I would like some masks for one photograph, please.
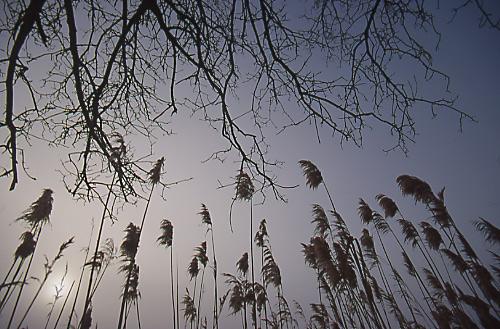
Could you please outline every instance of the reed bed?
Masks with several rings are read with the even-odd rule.
[[[143,179],[149,185],[144,202],[144,211],[139,224],[129,222],[119,249],[109,240],[105,220],[111,217],[113,192],[116,176],[112,174],[96,236],[90,237],[83,262],[78,266],[79,280],[73,280],[65,297],[57,290],[44,321],[44,328],[91,328],[97,325],[92,311],[98,306],[94,300],[97,291],[106,291],[103,279],[110,269],[118,267],[123,279],[116,321],[118,329],[141,327],[141,263],[148,261],[139,252],[142,234],[146,226],[153,227],[157,223],[157,244],[167,250],[161,261],[168,266],[168,274],[160,284],[168,288],[162,308],[170,317],[165,326],[177,329],[224,328],[224,318],[231,317],[244,329],[343,328],[387,329],[392,328],[500,328],[500,269],[499,262],[500,230],[489,220],[479,217],[470,225],[482,234],[489,251],[477,250],[454,220],[446,205],[444,189],[435,193],[427,182],[411,175],[402,175],[395,179],[403,197],[413,198],[416,206],[428,214],[427,218],[417,221],[410,219],[391,196],[379,194],[371,200],[358,199],[358,219],[344,219],[320,169],[310,160],[299,160],[307,188],[326,194],[327,205],[313,204],[311,208],[311,237],[300,245],[303,255],[295,255],[308,266],[315,288],[308,306],[302,305],[289,297],[283,280],[285,276],[273,251],[267,219],[256,221],[254,217],[254,187],[252,177],[241,170],[236,177],[234,198],[230,206],[248,207],[248,248],[235,259],[222,261],[233,266],[233,272],[220,273],[217,255],[215,227],[226,223],[211,214],[207,205],[202,203],[198,213],[203,229],[199,233],[199,244],[195,245],[186,270],[176,257],[178,236],[174,236],[175,219],[149,218],[148,211],[155,188],[160,183],[164,162],[161,157]],[[17,220],[26,228],[13,252],[12,264],[5,270],[0,288],[0,314],[6,318],[6,329],[25,327],[31,312],[54,269],[64,257],[64,251],[74,243],[73,238],[63,242],[53,258],[45,261],[44,269],[31,297],[24,306],[20,302],[25,285],[34,283],[30,276],[38,244],[52,211],[52,190],[46,189]],[[348,224],[359,220],[363,226],[359,234],[354,234]],[[64,274],[59,286],[68,284]],[[188,282],[184,288],[179,282]],[[185,291],[181,297],[178,290]]]

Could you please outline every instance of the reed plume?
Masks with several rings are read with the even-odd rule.
[[[125,321],[124,327],[126,324],[125,313],[129,294],[130,286],[133,282],[136,271],[135,259],[139,244],[141,228],[130,222],[125,230],[125,236],[120,247],[121,256],[122,256],[124,264],[120,267],[120,271],[124,273],[126,278],[123,290],[118,325],[118,329],[122,329],[122,323]],[[137,276],[138,274],[138,268],[137,270]]]
[[[30,256],[34,253],[36,246],[36,241],[34,236],[31,231],[27,231],[20,235],[21,244],[16,248],[14,255],[14,259],[11,265],[0,286],[0,291],[5,288],[7,288],[3,297],[0,303],[0,313],[4,308],[7,303],[12,292],[16,285],[20,283],[18,276],[26,258]],[[18,265],[12,277],[8,283],[7,281],[10,275],[16,264]]]
[[[246,277],[249,267],[248,257],[248,253],[246,251],[238,261],[237,260],[236,267],[238,272],[241,273],[242,276]]]
[[[300,159],[299,164],[303,171],[304,176],[306,177],[306,185],[312,189],[316,189],[323,181],[323,179],[322,175],[320,171],[311,161],[305,160],[301,160]]]
[[[490,222],[483,218],[479,217],[479,220],[474,221],[474,224],[477,230],[483,234],[486,240],[487,241],[494,244],[500,244],[500,229],[498,228]]]
[[[201,215],[203,224],[207,225],[207,233],[210,232],[211,238],[212,251],[213,265],[214,289],[213,316],[212,326],[214,329],[218,329],[219,325],[218,290],[218,276],[217,261],[215,249],[214,229],[212,220],[208,209],[205,204],[201,204],[201,211],[197,214]]]
[[[436,199],[435,195],[434,195],[430,186],[425,182],[414,176],[406,175],[400,175],[396,180],[402,192],[403,196],[409,195],[414,197],[415,201],[424,203],[429,204]]]
[[[314,233],[322,236],[326,236],[326,233],[330,231],[331,229],[327,216],[324,210],[320,205],[314,203],[313,208],[313,218],[312,223],[315,224],[315,228]]]
[[[209,259],[207,255],[207,245],[206,241],[203,241],[199,246],[195,248],[195,255],[198,260],[203,266],[202,274],[201,279],[199,291],[198,302],[198,309],[197,324],[197,328],[199,328],[200,319],[201,313],[201,302],[203,294],[203,290],[204,278],[205,270],[208,263]]]
[[[252,198],[255,191],[255,189],[251,179],[248,174],[242,171],[240,171],[236,178],[236,196],[235,194],[236,199],[248,201]]]
[[[53,191],[50,189],[44,189],[41,196],[36,201],[31,204],[29,208],[24,211],[22,216],[21,216],[16,220],[26,222],[31,229],[31,231],[35,237],[35,247],[33,251],[30,255],[30,258],[21,283],[9,321],[8,328],[10,328],[26,283],[31,266],[39,239],[41,233],[44,225],[50,222],[50,215],[52,210],[53,196],[52,198]],[[6,304],[5,295],[4,297],[2,307]]]
[[[160,182],[161,174],[164,164],[164,157],[158,159],[151,170],[148,173],[148,179],[151,185],[155,185],[159,183]]]
[[[306,186],[314,190],[321,184],[322,184],[328,196],[332,206],[333,211],[336,212],[336,208],[334,204],[333,199],[329,191],[320,171],[315,164],[308,160],[301,160],[298,162],[303,171],[303,175],[305,176],[306,180]]]
[[[398,208],[394,201],[390,198],[383,194],[379,194],[375,197],[380,206],[384,211],[385,217],[394,217],[399,209]]]
[[[170,248],[170,278],[171,292],[172,310],[173,328],[176,329],[176,321],[180,321],[176,317],[175,309],[176,302],[174,294],[174,289],[173,266],[173,235],[174,229],[171,221],[165,219],[162,220],[160,225],[161,235],[157,239],[158,243],[166,248]]]
[[[31,228],[32,232],[35,232],[36,229],[39,228],[50,221],[50,215],[52,210],[53,196],[52,198],[53,191],[50,189],[44,189],[41,196],[34,202],[31,205],[17,220],[18,221],[22,220],[28,224]]]
[[[44,272],[45,270],[44,276],[39,286],[29,304],[18,325],[16,329],[20,329],[23,323],[26,318],[39,295],[51,274],[52,274],[54,268],[56,264],[63,256],[64,252],[68,247],[74,243],[74,237],[72,237],[61,244],[57,253],[55,257],[49,262],[47,258],[45,265],[44,266]],[[10,328],[13,318],[14,313],[12,313],[11,317],[8,324],[7,328]]]
[[[440,249],[441,244],[444,244],[443,240],[439,231],[435,229],[432,225],[424,221],[423,220],[420,224],[420,225],[428,246],[433,250],[437,250],[436,251]]]
[[[194,278],[196,278],[199,272],[198,260],[196,256],[193,256],[190,263],[188,267],[188,273],[190,277],[190,281],[191,280]]]
[[[194,300],[189,294],[189,292],[186,288],[186,292],[183,298],[182,303],[184,306],[184,316],[185,320],[191,323],[191,325],[194,323],[197,317],[197,312]]]

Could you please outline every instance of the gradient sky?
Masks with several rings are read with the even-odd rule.
[[[329,138],[329,132],[321,132],[321,143],[317,142],[313,126],[303,126],[291,129],[279,135],[269,135],[270,156],[285,163],[275,172],[284,185],[301,185],[285,192],[289,203],[274,200],[270,194],[264,204],[255,206],[254,214],[256,222],[266,217],[274,255],[281,269],[286,297],[291,301],[295,299],[306,309],[308,304],[317,301],[313,272],[304,265],[300,243],[308,241],[313,231],[311,220],[311,204],[318,203],[329,209],[327,198],[322,191],[311,191],[306,187],[297,161],[308,158],[320,168],[338,207],[352,232],[357,235],[362,231],[356,204],[361,196],[376,209],[374,196],[381,192],[393,198],[413,221],[425,220],[430,215],[410,198],[402,198],[395,181],[397,175],[410,174],[426,180],[436,191],[446,186],[447,206],[459,227],[468,232],[475,247],[483,250],[488,247],[472,229],[471,221],[481,216],[500,226],[500,80],[500,32],[478,27],[478,12],[465,10],[448,25],[451,14],[440,12],[439,27],[443,33],[440,47],[434,55],[434,65],[451,76],[450,90],[458,96],[457,105],[477,119],[477,123],[465,122],[461,133],[458,117],[451,113],[440,112],[435,120],[426,108],[416,108],[417,128],[416,144],[410,144],[408,156],[398,152],[385,153],[383,149],[390,147],[393,141],[385,130],[366,128],[363,147],[358,148],[350,144],[339,145],[339,140]],[[164,180],[168,182],[193,177],[191,181],[173,187],[165,192],[165,202],[155,192],[136,259],[140,266],[141,316],[144,328],[158,328],[170,322],[168,252],[155,244],[160,222],[164,217],[173,221],[176,259],[181,275],[181,294],[187,285],[185,272],[194,248],[207,238],[198,214],[201,202],[206,204],[213,218],[220,273],[236,273],[235,264],[243,252],[248,251],[248,203],[236,202],[233,214],[234,233],[230,234],[228,218],[233,188],[218,189],[219,182],[229,183],[239,167],[234,156],[222,164],[216,161],[201,163],[214,149],[225,146],[219,134],[199,118],[181,112],[173,118],[171,127],[176,134],[159,138],[154,147],[154,158],[166,157]],[[59,265],[27,323],[31,329],[44,322],[54,285],[61,278],[66,261],[70,269],[65,284],[68,288],[77,277],[84,256],[82,250],[88,243],[92,219],[99,221],[101,210],[98,205],[73,201],[64,188],[57,170],[66,150],[47,147],[43,142],[35,141],[29,151],[28,166],[36,182],[23,175],[14,192],[8,192],[10,180],[0,180],[0,213],[2,220],[0,232],[0,275],[8,269],[23,226],[14,220],[40,195],[43,188],[54,189],[54,207],[51,217],[51,224],[41,237],[39,255],[54,256],[58,245],[71,236],[76,236],[76,242]],[[94,301],[94,318],[100,329],[116,326],[122,277],[115,264],[107,273]],[[118,248],[123,235],[123,230],[130,221],[139,223],[144,203],[126,205],[118,214],[119,221],[112,226],[106,223],[104,236],[113,238]],[[222,317],[222,328],[230,328],[235,320],[226,310]],[[42,275],[42,258],[33,266],[33,275]],[[140,153],[141,142],[128,137],[127,141]],[[0,317],[0,327],[7,323],[3,313]],[[135,318],[129,322],[128,328],[136,328]],[[27,290],[24,301],[33,293]],[[209,287],[205,298],[210,299]],[[219,290],[225,291],[221,283]]]

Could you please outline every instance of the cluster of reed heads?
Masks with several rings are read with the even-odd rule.
[[[330,202],[328,212],[319,203],[312,206],[313,235],[307,243],[302,243],[303,257],[312,274],[316,287],[310,297],[315,299],[306,311],[296,300],[290,303],[286,296],[280,268],[274,256],[266,219],[254,224],[253,201],[255,190],[252,178],[242,170],[236,175],[234,201],[248,204],[248,221],[249,225],[248,250],[237,260],[234,274],[218,272],[213,219],[206,204],[202,204],[198,214],[205,229],[205,241],[194,247],[194,253],[185,272],[189,280],[181,297],[179,290],[179,267],[174,261],[174,224],[168,219],[159,220],[158,245],[169,251],[169,295],[172,328],[220,328],[222,314],[235,316],[243,329],[342,328],[386,329],[391,328],[500,328],[499,256],[500,230],[486,219],[480,218],[474,223],[492,249],[479,254],[468,241],[446,208],[443,189],[436,195],[427,183],[413,176],[403,175],[396,179],[403,195],[412,197],[430,213],[429,219],[415,223],[408,219],[390,197],[380,194],[375,197],[381,212],[372,209],[368,203],[360,198],[358,212],[364,227],[359,237],[352,234],[337,208],[320,171],[310,160],[300,160],[299,164],[303,171],[307,186],[312,189],[324,188]],[[89,241],[78,281],[73,281],[65,296],[56,292],[45,322],[45,328],[91,328],[95,322],[93,316],[94,295],[101,286],[102,279],[111,265],[118,262],[123,281],[119,312],[116,319],[118,329],[134,326],[142,327],[140,315],[140,273],[138,251],[154,188],[159,184],[164,164],[161,157],[147,174],[150,190],[140,224],[128,223],[121,246],[117,249],[111,239],[105,239],[105,219],[109,217],[109,202],[116,176],[112,177],[93,249]],[[0,317],[4,317],[6,328],[22,328],[47,281],[64,252],[73,242],[73,237],[62,243],[54,258],[45,260],[43,279],[30,283],[38,285],[28,303],[20,303],[24,288],[30,281],[31,265],[45,225],[49,222],[52,206],[52,191],[47,189],[18,219],[28,228],[21,236],[11,266],[6,273],[0,287]],[[485,259],[493,257],[494,261],[485,263]],[[219,291],[222,278],[224,290]]]

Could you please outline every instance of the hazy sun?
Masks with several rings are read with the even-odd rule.
[[[65,278],[61,276],[54,276],[53,278],[48,280],[45,290],[46,292],[46,298],[52,301],[56,298],[65,298],[68,293],[71,286],[71,280],[67,275]]]

